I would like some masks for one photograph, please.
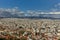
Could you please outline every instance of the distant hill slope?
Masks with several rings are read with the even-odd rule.
[[[60,14],[41,14],[38,16],[18,16],[18,14],[16,14],[12,15],[11,13],[7,12],[2,12],[4,13],[0,13],[0,18],[29,18],[34,19],[32,18],[43,19],[60,19]]]

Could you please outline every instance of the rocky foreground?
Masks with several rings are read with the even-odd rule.
[[[9,40],[59,40],[60,36],[60,20],[56,20],[44,19],[26,19],[12,18],[2,18],[4,19],[0,19],[0,39]]]

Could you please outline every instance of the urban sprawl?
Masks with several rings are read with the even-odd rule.
[[[56,20],[46,19],[23,19],[19,18],[21,19],[17,18],[1,18],[0,21],[0,40],[60,40],[60,20]]]

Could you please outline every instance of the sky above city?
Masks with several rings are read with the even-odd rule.
[[[60,0],[0,0],[0,8],[12,8],[17,7],[22,10],[41,10],[43,11],[46,10],[44,11],[48,10],[46,11],[50,10],[48,11],[53,10],[57,10],[58,9],[59,11],[60,7]]]
[[[15,17],[16,15],[20,17],[25,16],[42,16],[39,14],[60,14],[60,0],[0,0],[0,16],[4,16],[5,17],[8,13],[8,16],[14,15]],[[60,18],[60,15],[42,15],[45,17],[51,17]]]

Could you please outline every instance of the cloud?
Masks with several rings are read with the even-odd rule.
[[[60,3],[58,3],[57,6],[60,6]]]
[[[59,11],[60,11],[60,3],[56,3],[56,5],[55,3],[53,8],[51,8],[51,11],[56,11],[54,12]]]
[[[60,3],[58,3],[53,6],[57,7],[60,7]]]
[[[17,8],[6,8],[8,9],[4,8],[0,8],[0,17],[27,17],[25,16],[30,17],[34,16],[37,17],[49,17],[56,18],[60,18],[60,12],[59,11],[55,11],[47,12],[36,10],[38,11],[32,10],[30,10],[22,11]]]

